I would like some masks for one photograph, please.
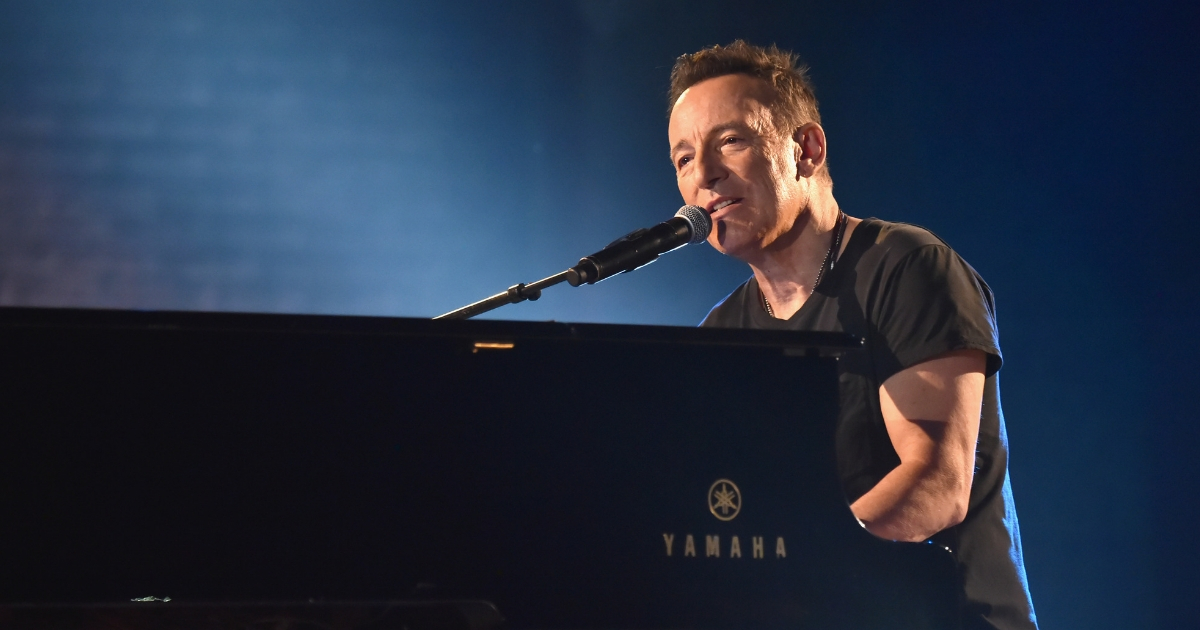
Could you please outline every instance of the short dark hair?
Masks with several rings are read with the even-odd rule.
[[[808,66],[799,63],[798,55],[772,45],[768,48],[751,45],[742,40],[737,40],[726,46],[716,45],[678,58],[672,70],[669,97],[668,118],[681,94],[692,86],[705,80],[732,74],[743,74],[764,80],[773,88],[777,100],[770,107],[776,132],[788,135],[799,126],[811,122],[820,123],[818,105],[808,75]]]

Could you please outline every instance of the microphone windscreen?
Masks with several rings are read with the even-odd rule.
[[[688,243],[693,244],[706,240],[712,228],[712,222],[710,217],[704,209],[698,206],[692,205],[685,205],[679,209],[675,216],[683,218],[687,221],[691,228],[691,237]]]

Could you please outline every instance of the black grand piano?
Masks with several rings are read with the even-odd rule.
[[[372,628],[667,628],[940,629],[957,627],[957,577],[949,551],[933,545],[879,541],[857,525],[838,487],[833,442],[836,413],[836,360],[857,342],[843,335],[553,323],[4,308],[0,318],[0,628]]]

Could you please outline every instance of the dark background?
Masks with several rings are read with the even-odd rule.
[[[671,1],[481,2],[192,1],[82,2],[4,0],[0,2],[0,305],[433,316],[521,282],[554,274],[623,233],[667,218],[680,203],[667,157],[665,99],[669,70],[676,55],[737,38],[794,49],[811,65],[828,135],[836,198],[848,213],[924,224],[950,242],[987,278],[997,295],[1005,358],[1004,398],[1030,585],[1043,628],[1183,628],[1198,619],[1196,445],[1200,434],[1190,400],[1198,338],[1191,325],[1198,301],[1186,243],[1195,234],[1200,100],[1196,5],[1146,2],[864,3]],[[542,301],[506,307],[494,317],[692,326],[749,271],[701,244],[670,254],[649,268],[590,287],[549,289]]]

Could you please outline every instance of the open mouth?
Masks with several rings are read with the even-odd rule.
[[[713,205],[709,211],[709,215],[714,215],[725,208],[741,201],[741,198],[736,198],[730,199],[723,200]]]

